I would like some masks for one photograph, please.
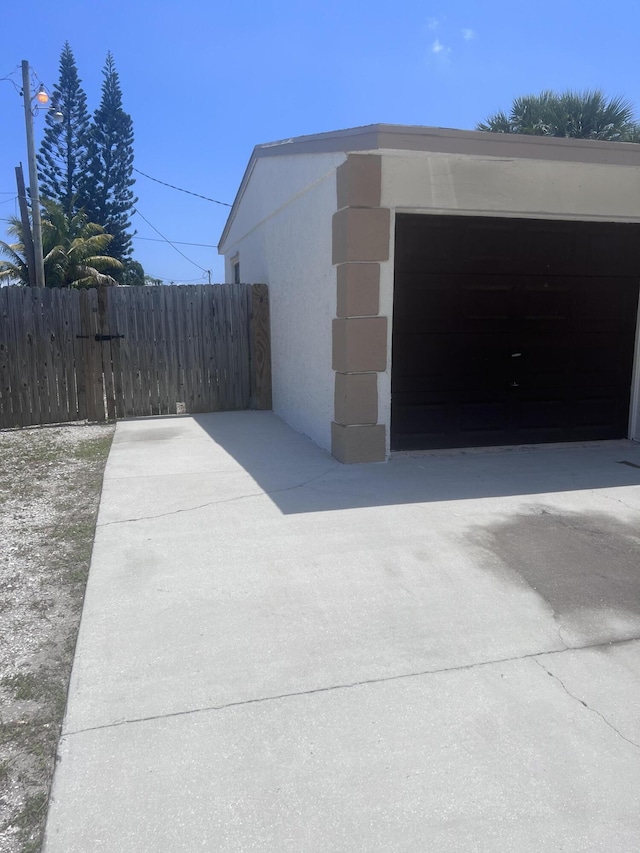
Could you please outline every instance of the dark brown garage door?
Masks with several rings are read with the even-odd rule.
[[[627,435],[640,271],[640,226],[628,224],[558,222],[554,221],[443,216],[397,215],[392,366],[392,449],[398,450],[621,438]]]

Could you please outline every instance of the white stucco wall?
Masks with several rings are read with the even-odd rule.
[[[388,316],[392,327],[393,291],[393,263],[395,216],[396,212],[469,215],[510,216],[600,221],[640,222],[640,152],[637,166],[628,166],[416,152],[382,151],[382,206],[391,208],[390,261],[381,265],[380,313]],[[388,371],[379,376],[379,422],[386,424],[388,437],[391,417],[391,354],[392,334],[388,338]],[[630,426],[630,437],[640,440],[640,340],[636,357]]]
[[[344,154],[268,157],[258,160],[225,242],[226,280],[231,281],[230,259],[238,252],[241,281],[268,283],[270,291],[273,403],[274,411],[293,427],[311,438],[322,447],[330,450],[334,400],[331,329],[336,310],[336,273],[332,263],[332,215],[336,209],[336,168],[345,158]]]

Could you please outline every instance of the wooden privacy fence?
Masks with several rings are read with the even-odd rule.
[[[99,421],[115,418],[256,408],[271,409],[271,386],[268,289],[266,285],[225,285],[113,287],[86,290],[9,287],[0,288],[0,428],[5,428],[88,419]]]

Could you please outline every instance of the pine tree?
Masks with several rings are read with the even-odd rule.
[[[107,250],[114,257],[124,262],[130,255],[131,250],[130,217],[137,199],[131,189],[135,182],[132,177],[133,167],[133,125],[131,116],[122,109],[122,92],[112,53],[108,52],[103,72],[103,81],[100,105],[94,114],[89,136],[88,149],[88,165],[81,187],[81,200],[90,221],[102,225],[114,238]]]
[[[82,88],[73,53],[68,42],[64,44],[60,59],[60,74],[58,82],[53,90],[51,102],[53,107],[64,115],[62,123],[55,123],[52,110],[47,113],[45,121],[46,127],[38,156],[40,187],[43,197],[51,199],[60,205],[68,217],[78,211],[79,181],[87,166],[87,140],[89,129],[89,116],[86,104],[86,96]]]

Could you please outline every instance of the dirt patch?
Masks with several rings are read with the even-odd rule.
[[[112,425],[70,425],[0,432],[0,604],[0,853],[36,853],[41,846],[52,774],[86,583],[104,468],[114,430]]]

